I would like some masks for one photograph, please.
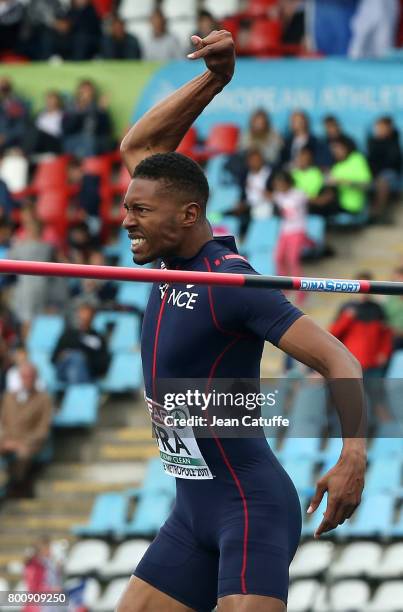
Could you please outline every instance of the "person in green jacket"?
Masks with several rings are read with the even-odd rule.
[[[314,154],[312,150],[309,146],[304,146],[296,156],[295,165],[291,172],[294,182],[296,188],[304,193],[309,198],[316,198],[322,189],[324,184],[324,176],[320,168],[314,165]]]

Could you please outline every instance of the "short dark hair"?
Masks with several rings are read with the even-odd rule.
[[[291,173],[286,170],[282,169],[281,169],[274,173],[273,181],[274,180],[280,180],[287,183],[290,187],[294,186],[295,182],[293,177]]]
[[[342,135],[341,135],[332,142],[332,144],[337,144],[342,146],[348,150],[349,154],[356,150],[356,148],[353,142],[349,137]]]
[[[170,153],[155,154],[141,161],[134,170],[132,178],[141,178],[156,181],[160,181],[164,182],[166,188],[181,194],[190,200],[197,202],[205,209],[209,195],[209,187],[207,179],[201,167],[193,160],[177,152],[168,152]]]

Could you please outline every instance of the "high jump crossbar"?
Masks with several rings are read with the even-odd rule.
[[[255,288],[274,288],[286,290],[337,293],[357,293],[391,295],[403,295],[403,282],[377,281],[326,278],[307,278],[207,272],[145,268],[135,268],[56,263],[8,260],[0,260],[0,274],[44,276],[80,278],[153,283],[157,282],[217,286],[227,286]]]

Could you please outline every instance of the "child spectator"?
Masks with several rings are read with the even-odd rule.
[[[305,194],[296,188],[292,175],[284,171],[278,171],[273,178],[272,190],[272,199],[281,219],[280,231],[275,256],[277,271],[278,274],[284,276],[288,275],[297,276],[302,276],[301,261],[303,248],[306,242],[306,207],[307,199]],[[297,303],[301,304],[305,296],[303,292],[298,292],[297,297]]]
[[[309,198],[314,198],[318,196],[324,184],[324,177],[320,168],[314,165],[314,158],[313,151],[308,147],[303,147],[299,152],[295,160],[295,165],[291,172],[296,188],[304,193]]]
[[[402,153],[400,144],[399,133],[391,117],[385,116],[377,120],[374,126],[373,133],[368,140],[368,156],[369,162],[374,178],[374,196],[372,212],[373,216],[376,220],[383,220],[387,211],[392,193],[398,191],[400,186],[400,179],[402,160]]]

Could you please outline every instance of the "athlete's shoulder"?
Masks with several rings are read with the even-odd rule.
[[[222,237],[216,238],[210,243],[206,258],[211,271],[222,273],[233,273],[256,274],[256,272],[245,257],[238,252],[235,240],[233,236],[224,236]]]

